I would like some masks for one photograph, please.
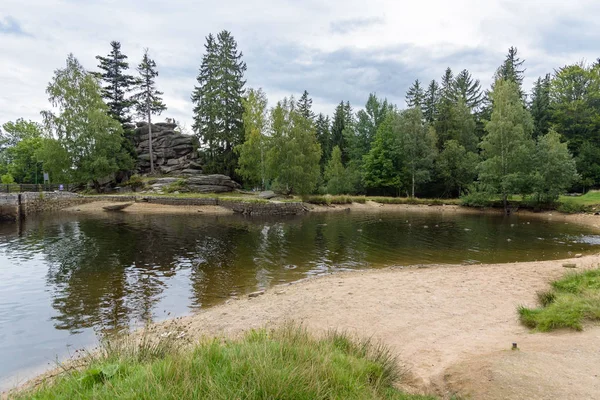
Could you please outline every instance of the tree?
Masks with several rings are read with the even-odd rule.
[[[534,128],[533,134],[534,138],[540,137],[549,132],[552,114],[550,107],[550,74],[547,74],[542,80],[541,76],[535,83],[532,92],[529,108],[533,118]]]
[[[411,86],[407,92],[406,97],[406,103],[409,108],[419,107],[423,107],[424,102],[425,98],[425,94],[418,78]]]
[[[50,136],[43,140],[39,155],[44,164],[44,168],[51,173],[54,181],[65,180],[69,182],[82,183],[92,182],[98,191],[100,189],[98,180],[118,171],[132,168],[133,161],[123,148],[122,127],[109,114],[109,110],[102,98],[99,85],[95,77],[86,71],[71,53],[67,59],[65,68],[56,70],[55,74],[46,91],[54,111],[43,111],[42,115]]]
[[[456,101],[454,86],[454,76],[449,66],[446,70],[441,82],[440,95],[439,101],[437,105],[437,115],[435,123],[435,130],[439,137],[439,147],[442,147],[446,140],[450,139],[450,133],[453,116],[453,106]]]
[[[135,104],[132,100],[125,97],[135,86],[136,80],[133,76],[126,73],[129,68],[126,55],[121,52],[121,43],[117,41],[111,41],[111,51],[106,57],[96,56],[99,61],[98,67],[102,72],[93,74],[103,82],[101,93],[109,108],[109,114],[122,125],[131,123],[131,117],[128,110]]]
[[[245,135],[245,141],[243,144],[236,146],[235,151],[239,154],[238,167],[236,171],[239,175],[252,185],[260,185],[264,190],[266,182],[266,154],[268,149],[268,145],[266,131],[268,124],[267,106],[268,102],[265,93],[260,89],[256,90],[250,89],[244,101],[244,112],[243,116]]]
[[[423,122],[423,117],[420,108],[414,108],[403,111],[399,120],[400,146],[403,157],[403,166],[402,170],[405,177],[404,181],[408,183],[406,187],[410,192],[411,197],[415,198],[416,187],[431,180],[431,173],[433,169],[433,163],[437,152],[436,147],[437,139],[435,135],[435,131],[429,129],[428,125]]]
[[[437,163],[438,174],[442,179],[444,183],[446,192],[453,195],[460,196],[463,194],[468,185],[472,183],[477,174],[476,169],[478,161],[478,155],[469,151],[456,140],[451,139],[444,144],[444,149],[439,155]]]
[[[278,102],[276,107],[271,112],[271,138],[272,144],[267,154],[270,176],[274,181],[274,186],[279,190],[286,193],[293,193],[304,195],[311,193],[316,186],[320,173],[319,163],[321,155],[321,149],[316,139],[315,129],[314,125],[302,115],[298,111],[295,107],[294,97]]]
[[[0,142],[5,144],[0,150],[2,162],[6,164],[5,172],[8,172],[18,183],[38,183],[43,179],[42,165],[37,158],[37,153],[41,147],[42,141],[42,126],[38,123],[20,118],[13,122],[8,122],[3,125],[3,132],[0,131]]]
[[[333,149],[331,157],[325,171],[325,179],[327,183],[327,192],[334,195],[341,194],[348,194],[352,189],[348,180],[347,172],[342,163],[341,156],[341,150],[337,146]]]
[[[448,122],[448,140],[452,139],[457,141],[461,145],[469,152],[477,152],[478,140],[476,133],[476,122],[471,114],[471,110],[462,97],[460,97],[457,101],[452,104],[449,113],[450,119]]]
[[[330,129],[331,123],[329,117],[324,115],[325,114],[320,113],[317,118],[315,124],[317,141],[320,145],[322,150],[322,155],[320,163],[321,165],[321,170],[324,170],[327,161],[330,158],[332,149],[332,142]]]
[[[555,130],[551,130],[546,134],[539,137],[536,144],[535,155],[535,168],[533,172],[533,180],[532,190],[538,203],[544,203],[556,201],[560,194],[564,193],[578,177],[575,161],[569,151],[565,143],[561,143],[559,134]]]
[[[431,124],[437,119],[438,109],[438,104],[440,100],[440,89],[438,84],[434,79],[429,84],[425,94],[423,106],[423,113],[426,121]]]
[[[348,150],[349,152],[349,146],[347,136],[344,132],[352,118],[347,114],[351,111],[349,103],[345,103],[342,101],[336,108],[333,119],[331,130],[331,144],[332,148],[338,146],[342,152],[342,161],[345,165],[349,158]]]
[[[305,90],[300,98],[297,103],[297,108],[301,115],[302,115],[310,121],[314,121],[315,115],[312,109],[312,100],[309,96],[309,93]]]
[[[528,190],[527,186],[531,168],[531,154],[533,154],[533,142],[531,138],[533,123],[530,114],[524,107],[518,84],[512,81],[505,81],[501,80],[496,82],[494,90],[491,94],[493,108],[490,121],[485,124],[486,133],[481,144],[482,153],[484,161],[479,165],[479,180],[494,193],[501,195],[505,210],[508,213],[508,196],[515,193],[526,194]]]
[[[500,81],[510,81],[516,83],[518,87],[520,97],[524,100],[525,94],[522,88],[522,84],[523,82],[525,69],[523,68],[524,60],[519,59],[517,48],[511,46],[508,50],[505,60],[497,70],[494,77],[494,82]],[[492,85],[492,91],[496,88]]]
[[[237,162],[233,148],[244,141],[243,113],[244,113],[243,99],[245,92],[244,87],[246,82],[243,78],[246,70],[246,64],[242,60],[242,52],[238,51],[237,43],[229,31],[224,30],[218,34],[216,39],[212,34],[207,37],[206,49],[197,79],[198,84],[195,88],[191,98],[194,104],[194,121],[193,130],[199,137],[201,142],[206,148],[207,163],[206,168],[208,172],[222,173],[233,176]]]
[[[478,110],[483,100],[483,94],[481,90],[480,80],[474,80],[469,71],[464,68],[456,77],[453,86],[455,99],[463,99],[466,105],[472,110]]]
[[[155,61],[149,57],[149,52],[146,48],[141,63],[138,65],[137,70],[140,76],[137,85],[136,92],[132,98],[135,102],[137,114],[147,119],[148,127],[149,154],[150,160],[150,173],[154,175],[154,164],[152,144],[152,129],[151,116],[160,114],[167,109],[161,98],[163,92],[157,91],[156,86],[155,79],[158,75],[157,67]]]
[[[363,180],[367,189],[378,194],[385,194],[398,195],[401,182],[400,176],[400,172],[402,161],[397,131],[399,115],[395,110],[387,113],[386,117],[379,127],[369,153],[364,156],[363,165]]]

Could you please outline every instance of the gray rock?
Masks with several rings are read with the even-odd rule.
[[[271,191],[264,191],[259,194],[259,198],[266,199],[270,199],[276,197],[277,195],[275,192]]]
[[[248,297],[253,298],[257,297],[261,295],[264,295],[265,291],[263,290],[259,291],[253,292],[248,295]]]
[[[181,171],[182,174],[189,175],[200,175],[202,174],[202,170],[194,169],[185,169]]]

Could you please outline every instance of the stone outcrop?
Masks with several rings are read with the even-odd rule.
[[[198,159],[197,142],[194,136],[184,135],[176,131],[176,124],[164,122],[152,124],[152,145],[153,151],[155,172],[163,174],[195,176],[202,174],[202,166]],[[148,124],[145,122],[137,122],[134,134],[134,142],[138,156],[137,165],[139,173],[145,174],[150,172],[149,136]]]
[[[171,192],[176,191],[182,193],[219,193],[230,192],[242,188],[239,184],[226,175],[213,174],[215,175],[196,175],[178,178],[173,178],[169,177],[152,179],[148,183],[153,191],[162,192]]]

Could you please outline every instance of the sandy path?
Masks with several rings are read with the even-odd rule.
[[[166,205],[142,202],[135,202],[130,206],[118,212],[122,213],[137,214],[205,214],[210,215],[231,214],[234,212],[221,206],[198,206],[176,205]],[[90,203],[82,204],[63,209],[64,212],[91,214],[104,214],[108,213],[101,207],[122,204],[124,202],[96,201]]]
[[[561,261],[540,262],[471,266],[441,266],[356,272],[327,276],[292,285],[273,288],[263,296],[233,301],[180,320],[193,335],[213,334],[234,335],[250,328],[276,325],[291,320],[297,321],[314,330],[338,329],[382,340],[394,349],[410,372],[409,388],[415,391],[434,391],[444,396],[457,392],[475,399],[600,399],[600,326],[589,326],[581,333],[566,331],[551,334],[531,333],[517,322],[516,307],[521,304],[535,305],[535,292],[547,287],[548,281],[566,273]],[[579,269],[598,266],[600,256],[591,256],[575,260]],[[509,351],[512,342],[518,342],[520,351]]]

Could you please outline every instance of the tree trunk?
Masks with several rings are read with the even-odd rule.
[[[149,139],[148,137],[149,143],[149,148],[150,168],[150,174],[153,175],[154,173],[154,168],[152,142],[152,135],[151,118],[151,114],[148,110],[148,125]]]
[[[412,198],[416,197],[415,196],[415,174],[413,171],[412,176]]]
[[[503,194],[503,201],[504,211],[505,215],[509,215],[509,210],[507,200],[507,194]]]

